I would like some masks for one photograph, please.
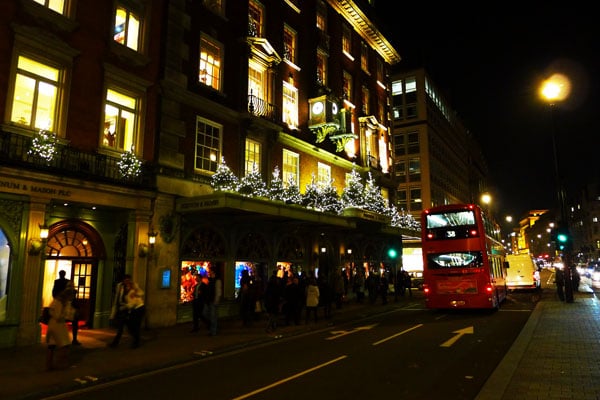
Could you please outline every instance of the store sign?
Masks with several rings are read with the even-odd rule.
[[[31,194],[48,195],[62,197],[72,197],[72,192],[63,188],[58,188],[50,186],[45,186],[33,184],[22,183],[17,181],[9,180],[0,180],[0,189],[7,190],[13,192],[18,192],[22,193]]]

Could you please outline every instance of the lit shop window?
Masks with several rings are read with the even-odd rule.
[[[220,160],[220,153],[222,126],[199,117],[198,116],[196,124],[196,140],[195,163],[195,169],[205,171],[216,172],[219,160]]]
[[[60,85],[62,75],[62,71],[57,68],[38,62],[23,56],[19,56],[17,66],[11,116],[11,121],[18,124],[26,126],[33,129],[44,129],[50,131],[56,131],[56,123]]]
[[[221,73],[221,45],[209,37],[202,35],[200,41],[199,82],[216,90],[221,90],[221,81],[220,77]]]
[[[140,22],[139,17],[120,5],[116,11],[113,38],[115,42],[124,45],[133,50],[137,51],[139,46]]]
[[[210,261],[183,261],[181,264],[180,293],[179,303],[182,304],[191,302],[194,298],[194,293],[197,285],[203,283],[208,284],[208,277],[209,271],[214,267]]]
[[[119,92],[115,90],[108,89],[104,109],[104,128],[102,140],[102,145],[118,151],[127,151],[131,150],[135,140],[137,125],[137,111],[139,108],[139,100],[135,98]]]
[[[66,6],[67,4],[67,0],[33,0],[37,3],[40,4],[49,9],[61,14],[65,15]]]

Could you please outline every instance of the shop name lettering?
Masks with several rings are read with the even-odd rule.
[[[32,185],[27,185],[12,181],[0,181],[0,188],[10,189],[15,190],[34,193],[55,195],[60,196],[66,197],[70,197],[72,193],[67,190],[59,189],[48,187],[44,187]]]
[[[181,209],[190,209],[206,207],[218,206],[220,200],[216,199],[211,199],[213,200],[196,201],[196,202],[185,203],[181,205]]]

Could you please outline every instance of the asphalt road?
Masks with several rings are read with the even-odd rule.
[[[196,361],[190,363],[92,387],[82,392],[68,394],[70,399],[140,398],[140,393],[153,398],[220,399],[284,399],[288,400],[325,399],[352,399],[396,397],[406,399],[473,399],[510,347],[526,322],[540,294],[536,292],[512,293],[499,311],[479,311],[467,310],[448,312],[429,310],[418,303],[381,315],[263,345]]]

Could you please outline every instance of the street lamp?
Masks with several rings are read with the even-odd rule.
[[[569,80],[565,75],[559,74],[555,74],[543,82],[540,88],[540,97],[549,104],[551,113],[552,125],[552,142],[555,174],[557,195],[560,212],[560,229],[569,235],[569,226],[566,205],[566,195],[564,181],[561,172],[557,147],[557,139],[556,104],[567,99],[570,93],[571,85]],[[573,290],[571,276],[571,267],[570,263],[571,259],[570,249],[566,246],[563,250],[563,261],[565,276],[565,301],[569,303],[573,302]]]

